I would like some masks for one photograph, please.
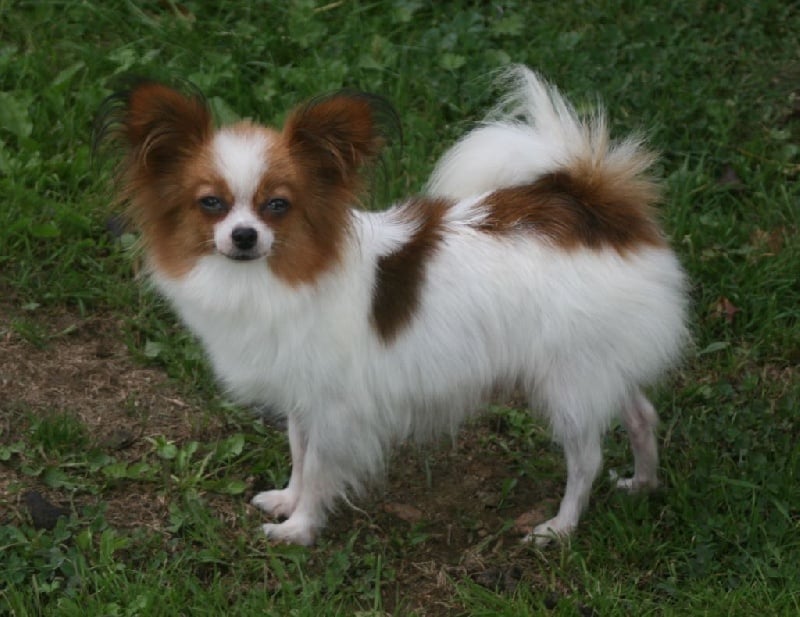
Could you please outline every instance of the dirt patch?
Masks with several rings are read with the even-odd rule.
[[[368,506],[369,525],[381,537],[403,536],[403,555],[395,564],[399,590],[405,591],[409,606],[427,615],[449,615],[458,607],[453,595],[455,581],[468,578],[490,589],[511,594],[521,582],[538,586],[545,581],[535,581],[541,557],[533,547],[521,544],[520,539],[525,530],[519,524],[529,512],[539,522],[555,514],[560,486],[554,482],[525,476],[512,456],[497,444],[498,424],[488,417],[462,430],[455,442],[421,450],[408,446],[400,448],[394,456],[385,492],[377,502]],[[334,520],[328,535],[343,532],[352,521],[345,512]],[[384,594],[385,606],[392,608],[392,596],[390,591]]]
[[[364,529],[360,539],[380,543],[397,557],[390,563],[397,584],[384,590],[385,604],[390,609],[400,602],[406,607],[425,609],[424,614],[448,614],[453,607],[453,580],[469,577],[487,587],[510,592],[535,569],[527,566],[539,558],[530,547],[521,547],[514,520],[532,508],[536,510],[530,525],[554,513],[559,487],[555,482],[523,477],[514,456],[503,448],[497,436],[506,430],[490,417],[474,424],[460,434],[457,440],[422,450],[409,446],[396,450],[386,485],[359,510],[342,506],[324,535],[332,549],[355,529]],[[17,441],[36,416],[55,413],[74,415],[88,429],[92,440],[119,460],[138,461],[153,447],[146,437],[162,436],[176,443],[223,438],[231,430],[222,419],[212,419],[157,368],[142,366],[133,361],[124,342],[124,325],[116,317],[104,315],[81,316],[62,311],[46,312],[36,309],[34,340],[10,324],[30,319],[26,313],[14,313],[0,302],[0,445]],[[120,528],[143,527],[163,534],[169,523],[169,502],[159,487],[129,483],[98,495],[80,495],[77,506],[104,503],[106,520]],[[64,503],[64,495],[0,463],[0,505],[14,510],[12,518],[25,517],[24,492],[32,489],[54,503]],[[231,531],[257,525],[261,515],[249,506],[242,521],[243,504],[259,487],[260,478],[251,478],[251,489],[242,496],[207,495],[206,503]]]
[[[124,342],[121,323],[111,317],[95,316],[83,318],[63,313],[49,313],[36,319],[44,322],[42,337],[48,337],[47,343],[33,344],[9,327],[0,329],[0,410],[27,409],[34,413],[64,411],[72,413],[89,428],[96,441],[112,440],[121,428],[144,434],[168,434],[179,438],[184,435],[192,405],[168,385],[165,375],[156,369],[137,366],[131,359]],[[14,316],[0,314],[0,323],[11,324]],[[9,416],[5,413],[0,421],[9,421]],[[9,432],[14,427],[3,427]]]
[[[197,405],[179,392],[162,371],[138,365],[131,358],[124,341],[122,322],[112,316],[96,315],[85,317],[62,311],[36,310],[35,318],[0,305],[0,443],[14,442],[38,418],[54,414],[66,414],[75,418],[85,427],[92,443],[109,452],[122,461],[136,461],[151,447],[145,438],[160,435],[178,443],[198,435],[198,418],[203,417]],[[120,495],[102,495],[108,506],[107,517],[112,523],[127,527],[139,526],[154,527],[165,511],[150,499],[144,500],[142,496],[120,491]],[[22,487],[34,488],[57,501],[60,495],[42,486],[32,486],[34,479],[14,473],[6,466],[0,465],[0,503],[12,508],[21,507]]]

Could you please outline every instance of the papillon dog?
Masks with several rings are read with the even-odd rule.
[[[632,476],[617,481],[624,490],[648,489],[657,486],[657,413],[642,391],[675,363],[687,338],[687,286],[684,274],[656,219],[659,185],[648,172],[655,158],[637,137],[612,142],[602,112],[580,115],[552,86],[527,67],[510,68],[495,109],[442,156],[423,193],[376,212],[358,206],[367,186],[363,175],[382,153],[392,112],[384,99],[352,91],[321,97],[294,109],[280,130],[245,121],[217,128],[202,96],[144,80],[109,99],[99,135],[120,141],[126,153],[120,167],[120,194],[140,235],[150,279],[200,341],[225,391],[239,403],[269,408],[286,418],[293,469],[286,488],[258,493],[251,502],[275,518],[262,529],[271,540],[308,545],[316,539],[336,501],[359,494],[382,472],[392,443],[452,433],[499,392],[522,392],[544,416],[566,456],[567,484],[558,512],[526,536],[540,543],[569,534],[577,525],[602,462],[601,436],[618,413],[629,434],[634,460]]]

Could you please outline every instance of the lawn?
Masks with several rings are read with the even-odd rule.
[[[282,2],[0,0],[0,614],[37,615],[796,615],[800,613],[800,48],[800,11],[793,2],[609,2],[288,1]],[[562,458],[541,423],[511,401],[501,401],[451,442],[397,449],[387,481],[367,499],[339,510],[317,547],[271,546],[259,533],[264,517],[247,503],[254,492],[287,481],[289,452],[281,431],[222,398],[196,344],[138,278],[133,235],[121,228],[109,181],[114,162],[108,151],[92,158],[92,123],[99,106],[123,76],[132,74],[193,83],[205,93],[220,123],[246,116],[278,125],[291,105],[344,86],[379,93],[394,102],[403,125],[403,139],[387,153],[375,208],[421,188],[438,154],[478,119],[492,100],[491,73],[512,61],[538,68],[584,109],[603,100],[616,135],[640,129],[662,155],[656,171],[664,180],[663,223],[692,280],[692,345],[682,365],[651,394],[661,414],[662,488],[650,495],[628,496],[615,492],[608,471],[630,472],[626,435],[616,426],[605,443],[606,465],[573,541],[544,549],[520,545],[515,519],[530,508],[552,514],[565,476]]]

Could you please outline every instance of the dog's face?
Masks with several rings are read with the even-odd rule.
[[[123,194],[131,204],[132,217],[142,231],[144,243],[156,268],[171,277],[181,277],[191,270],[199,258],[210,254],[237,261],[264,260],[276,276],[291,284],[311,281],[337,261],[348,227],[350,211],[362,187],[359,169],[377,156],[384,141],[376,114],[376,100],[363,95],[340,94],[321,99],[293,110],[281,131],[245,121],[215,130],[204,102],[162,85],[144,82],[120,97],[122,108],[115,118],[129,150],[123,169]]]

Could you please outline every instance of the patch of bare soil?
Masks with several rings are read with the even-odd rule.
[[[449,614],[457,606],[452,581],[468,577],[489,588],[512,592],[519,583],[532,584],[540,554],[519,542],[521,532],[553,513],[560,487],[549,481],[519,476],[518,467],[493,437],[503,430],[487,419],[462,432],[457,441],[421,451],[408,445],[395,453],[386,485],[379,496],[362,505],[363,511],[343,506],[324,535],[333,547],[355,528],[365,531],[359,537],[368,543],[370,536],[399,557],[386,565],[394,570],[397,585],[383,590],[386,607],[418,608],[424,614]],[[208,425],[208,415],[200,413],[199,403],[182,395],[160,370],[139,365],[131,358],[124,342],[123,327],[115,318],[101,315],[82,317],[62,311],[36,314],[36,321],[48,335],[45,346],[36,346],[9,325],[16,316],[0,302],[0,444],[15,442],[37,414],[72,413],[88,428],[94,443],[99,444],[119,460],[139,460],[151,447],[146,437],[160,435],[176,442],[224,437],[226,428],[222,419]],[[119,527],[145,527],[162,533],[169,523],[168,502],[159,488],[129,482],[123,489],[107,491],[98,496],[81,496],[82,503],[104,502],[107,521]],[[0,508],[10,508],[12,520],[27,517],[24,494],[31,489],[55,504],[64,504],[66,497],[0,463]],[[242,497],[208,496],[207,502],[219,517],[230,522],[230,529],[250,534],[260,515],[248,508],[247,521],[234,521],[243,508],[241,502],[263,487],[254,487]],[[517,479],[518,484],[504,495],[503,484]]]
[[[56,413],[73,415],[86,427],[92,441],[123,461],[138,460],[150,447],[146,437],[161,435],[177,442],[198,437],[198,431],[211,432],[217,427],[198,426],[198,407],[180,393],[160,370],[139,366],[132,360],[124,342],[122,324],[112,317],[97,315],[84,318],[64,311],[37,311],[35,318],[37,332],[42,340],[33,343],[10,326],[16,319],[30,324],[31,316],[12,313],[10,309],[0,305],[0,442],[10,443],[18,440],[34,418]],[[125,527],[141,526],[159,528],[166,509],[156,500],[125,491],[101,496],[108,508],[106,516],[112,523]],[[0,464],[0,506],[24,511],[22,498],[26,490],[34,490],[57,501],[63,497],[36,484],[34,479],[15,473],[7,466]]]
[[[555,513],[560,487],[552,481],[522,476],[511,455],[498,445],[496,437],[504,428],[488,417],[462,430],[455,442],[422,449],[405,445],[394,454],[384,494],[376,502],[365,506],[366,515],[358,516],[351,512],[342,512],[333,520],[327,536],[344,532],[354,524],[364,524],[380,537],[403,537],[402,555],[395,564],[398,588],[384,592],[385,606],[392,607],[396,598],[391,595],[399,590],[401,602],[425,615],[450,615],[459,608],[454,594],[454,581],[468,578],[489,589],[512,594],[519,584],[539,586],[547,583],[537,579],[541,570],[541,552],[520,541],[524,533]],[[504,492],[503,486],[516,480],[514,488]]]

